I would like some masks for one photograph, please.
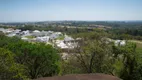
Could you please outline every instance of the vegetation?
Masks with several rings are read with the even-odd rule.
[[[53,46],[47,45],[46,45],[42,43],[35,44],[22,41],[19,39],[15,37],[11,38],[9,38],[3,35],[0,35],[1,38],[0,43],[1,41],[0,47],[5,49],[7,49],[3,51],[10,51],[13,53],[5,52],[0,54],[4,54],[11,55],[6,58],[10,58],[10,60],[7,61],[11,61],[13,60],[15,61],[15,63],[11,62],[6,63],[9,64],[7,63],[15,64],[19,64],[24,66],[24,68],[23,68],[25,73],[27,73],[23,76],[25,76],[32,79],[40,77],[49,76],[58,75],[60,69],[59,68],[58,60],[60,59],[58,53],[57,55],[57,50],[52,47]],[[11,60],[11,56],[12,58],[12,60]],[[16,56],[12,56],[13,55],[14,55]],[[9,67],[8,70],[10,69]],[[23,79],[22,76],[21,78]]]
[[[33,36],[24,36],[27,38],[32,39],[36,37]]]
[[[8,50],[1,48],[0,49],[0,79],[3,80],[13,80],[11,79],[17,80],[26,79],[26,76],[24,74],[24,65],[19,64],[15,62],[14,57],[15,55],[11,52]]]
[[[106,23],[98,22],[95,24],[102,24],[108,26],[112,26],[116,28],[102,30],[98,29],[78,28],[57,27],[57,28],[49,26],[50,27],[44,27],[32,26],[28,25],[24,27],[18,27],[19,29],[26,30],[47,30],[58,31],[66,33],[74,37],[75,38],[81,38],[81,39],[77,41],[78,45],[75,49],[71,51],[74,54],[71,54],[67,60],[65,60],[60,57],[59,50],[58,50],[50,45],[46,45],[42,43],[31,43],[23,41],[16,37],[12,37],[12,38],[7,37],[2,33],[0,33],[0,79],[5,80],[12,80],[10,79],[18,80],[33,79],[41,77],[55,76],[57,75],[74,74],[103,73],[113,75],[119,77],[124,80],[142,80],[142,43],[141,45],[142,35],[141,24],[139,23],[135,24],[119,22],[120,23]],[[127,40],[127,44],[123,46],[115,46],[113,42],[108,41],[108,38],[114,39]],[[77,26],[79,25],[82,26],[82,22],[76,23],[76,22],[72,24]],[[83,22],[84,26],[90,25],[86,23],[85,25]],[[63,35],[59,39],[63,40]],[[133,26],[137,26],[137,28],[131,27]],[[33,37],[27,36],[31,39]]]
[[[114,35],[110,36],[111,38],[116,39],[121,39],[134,40],[132,39],[138,40],[142,40],[142,36],[141,38],[142,34],[142,27],[138,27],[136,28],[114,28],[110,30],[108,30],[108,34],[109,33]]]
[[[69,58],[70,59],[66,61],[62,61],[64,62],[63,68],[63,72],[66,74],[81,73],[104,73],[120,77],[121,79],[128,80],[141,80],[141,72],[140,72],[142,68],[141,67],[141,53],[140,55],[137,51],[138,48],[139,50],[139,46],[137,47],[135,43],[131,42],[126,42],[128,43],[124,46],[115,46],[113,42],[111,43],[106,43],[107,41],[108,40],[104,37],[108,35],[104,32],[100,33],[95,32],[91,32],[89,33],[82,33],[77,35],[73,35],[76,37],[80,37],[83,39],[77,43],[81,44],[75,49],[75,51],[76,53]],[[67,69],[69,70],[66,70]]]

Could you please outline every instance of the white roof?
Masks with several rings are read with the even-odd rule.
[[[127,43],[126,42],[125,40],[115,40],[115,46],[119,46],[117,45],[123,46]]]
[[[27,31],[22,31],[24,34],[28,34],[29,32],[29,30],[25,30]]]
[[[6,33],[10,33],[14,31],[8,30],[7,29]]]
[[[73,49],[76,45],[77,44],[71,43],[64,43],[64,41],[62,40],[56,40],[56,45],[62,49],[67,49],[68,48]]]
[[[53,31],[48,31],[49,33],[53,33]]]
[[[59,32],[55,32],[55,34],[57,34],[61,35],[63,33]]]
[[[45,36],[43,37],[37,37],[36,39],[37,41],[48,42],[49,40],[49,36]]]
[[[126,41],[124,40],[120,42],[121,47],[122,46],[126,45]]]
[[[6,35],[9,37],[17,36],[16,35],[15,33],[11,33],[11,34]]]
[[[54,39],[59,37],[60,36],[56,34],[54,33],[50,35],[50,39]]]
[[[59,42],[61,43],[57,44],[57,46],[63,49],[68,48],[68,46],[63,42]]]
[[[74,40],[72,37],[66,36],[65,35],[64,41],[70,41]]]
[[[6,29],[2,28],[0,28],[0,32],[1,30],[4,34],[6,31]]]
[[[28,40],[28,38],[24,37],[20,38],[23,40]]]
[[[41,32],[39,30],[35,30],[32,32],[39,33]]]

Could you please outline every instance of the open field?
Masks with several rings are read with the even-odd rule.
[[[129,40],[129,42],[133,42],[136,43],[137,47],[136,52],[137,50],[137,52],[142,54],[142,41],[134,40]]]

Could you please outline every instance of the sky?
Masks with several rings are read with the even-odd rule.
[[[19,22],[38,21],[50,21],[69,20],[74,20],[91,21],[111,21],[116,20],[114,21],[129,20],[142,20],[142,0],[0,0],[0,22]]]

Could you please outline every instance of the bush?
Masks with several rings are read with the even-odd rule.
[[[24,74],[24,66],[15,62],[14,59],[14,54],[11,52],[5,49],[1,48],[0,49],[0,80],[9,80],[13,79],[16,80],[22,80],[26,78],[26,76]]]

